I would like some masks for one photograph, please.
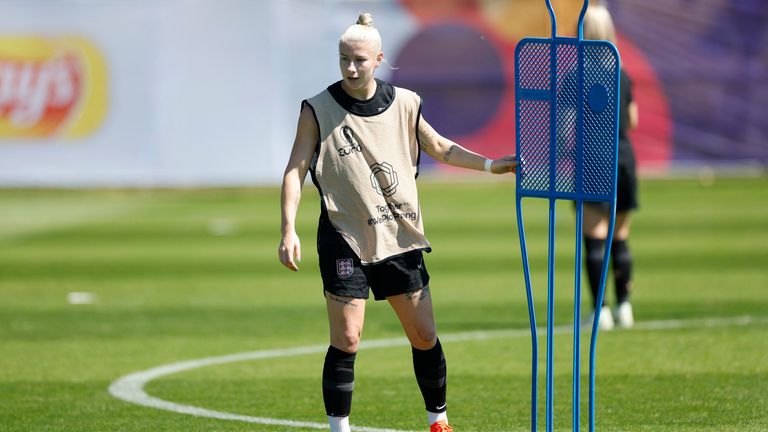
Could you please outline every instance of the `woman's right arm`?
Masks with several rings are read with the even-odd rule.
[[[301,251],[299,238],[295,229],[296,216],[301,196],[301,191],[303,183],[310,166],[315,149],[319,139],[318,127],[312,109],[308,104],[304,104],[299,117],[296,135],[289,161],[284,172],[281,195],[281,228],[282,238],[278,250],[279,258],[282,264],[291,270],[298,271],[297,263],[301,260]]]
[[[629,118],[628,130],[632,130],[638,127],[639,121],[639,112],[637,103],[633,100],[628,106],[628,120]]]

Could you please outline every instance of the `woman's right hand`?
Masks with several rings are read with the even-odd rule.
[[[295,230],[295,220],[301,195],[301,188],[312,161],[316,145],[319,141],[319,132],[313,110],[309,104],[304,101],[297,128],[297,133],[288,163],[285,170],[281,193],[281,222],[280,229],[282,234],[282,239],[278,248],[279,259],[284,266],[293,271],[298,271],[297,263],[301,261],[301,251],[299,238]]]
[[[299,237],[295,232],[291,232],[285,235],[284,234],[278,249],[279,259],[284,266],[293,271],[298,271],[298,267],[297,263],[301,261],[301,250]]]

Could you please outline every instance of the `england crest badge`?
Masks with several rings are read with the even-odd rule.
[[[337,272],[338,276],[342,279],[346,279],[350,277],[354,273],[353,258],[345,258],[343,259],[337,259],[336,262]]]

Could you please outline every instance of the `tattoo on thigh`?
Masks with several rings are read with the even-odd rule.
[[[353,300],[348,300],[328,293],[328,297],[332,300],[336,302],[344,304],[348,306],[356,308],[357,306],[358,305],[353,303]]]
[[[423,300],[430,296],[430,289],[428,285],[421,290],[420,299],[421,300]]]
[[[413,300],[417,298],[420,302],[421,301],[425,299],[429,296],[429,286],[427,285],[421,289],[410,292],[404,294],[407,300]]]

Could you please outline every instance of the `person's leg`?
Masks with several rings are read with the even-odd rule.
[[[431,427],[442,422],[443,426],[447,428],[447,405],[446,401],[447,379],[447,371],[445,357],[439,340],[436,334],[432,303],[429,286],[404,294],[388,297],[386,298],[395,311],[412,346],[413,365],[418,384],[424,400],[428,418],[428,423]]]
[[[388,301],[397,315],[409,341],[414,348],[421,350],[428,350],[435,346],[437,339],[433,312],[431,295],[429,286],[425,286],[424,288],[404,294],[387,297]]]
[[[617,305],[616,314],[620,325],[624,327],[631,327],[634,323],[633,313],[630,302],[630,295],[631,291],[633,259],[628,243],[630,228],[630,219],[629,212],[617,213],[615,233],[611,253],[617,300]]]
[[[598,291],[600,282],[604,251],[609,222],[607,213],[600,207],[593,205],[585,204],[583,208],[583,230],[585,250],[585,265],[589,284],[593,300],[593,307],[597,310]],[[604,297],[602,307],[607,304]]]
[[[616,226],[614,233],[612,251],[612,262],[617,300],[617,304],[615,312],[618,324],[623,327],[630,327],[634,325],[634,320],[630,297],[632,286],[633,260],[628,243],[630,232],[630,213],[638,208],[638,190],[636,166],[633,157],[625,158],[620,157],[619,163],[617,187],[617,203]],[[633,156],[630,151],[624,156]],[[623,142],[619,146],[627,144]]]
[[[324,402],[332,432],[350,432],[348,418],[350,413],[354,381],[354,364],[364,322],[366,300],[347,297],[341,297],[325,292],[330,331],[330,344],[325,359],[322,384]]]
[[[594,313],[600,313],[599,325],[602,330],[611,330],[614,326],[614,320],[604,295],[602,305],[597,305],[605,247],[605,243],[609,226],[609,219],[608,212],[599,205],[585,204],[583,208],[583,231],[585,251],[584,261],[593,302]],[[593,314],[583,323],[589,326],[592,322]]]

